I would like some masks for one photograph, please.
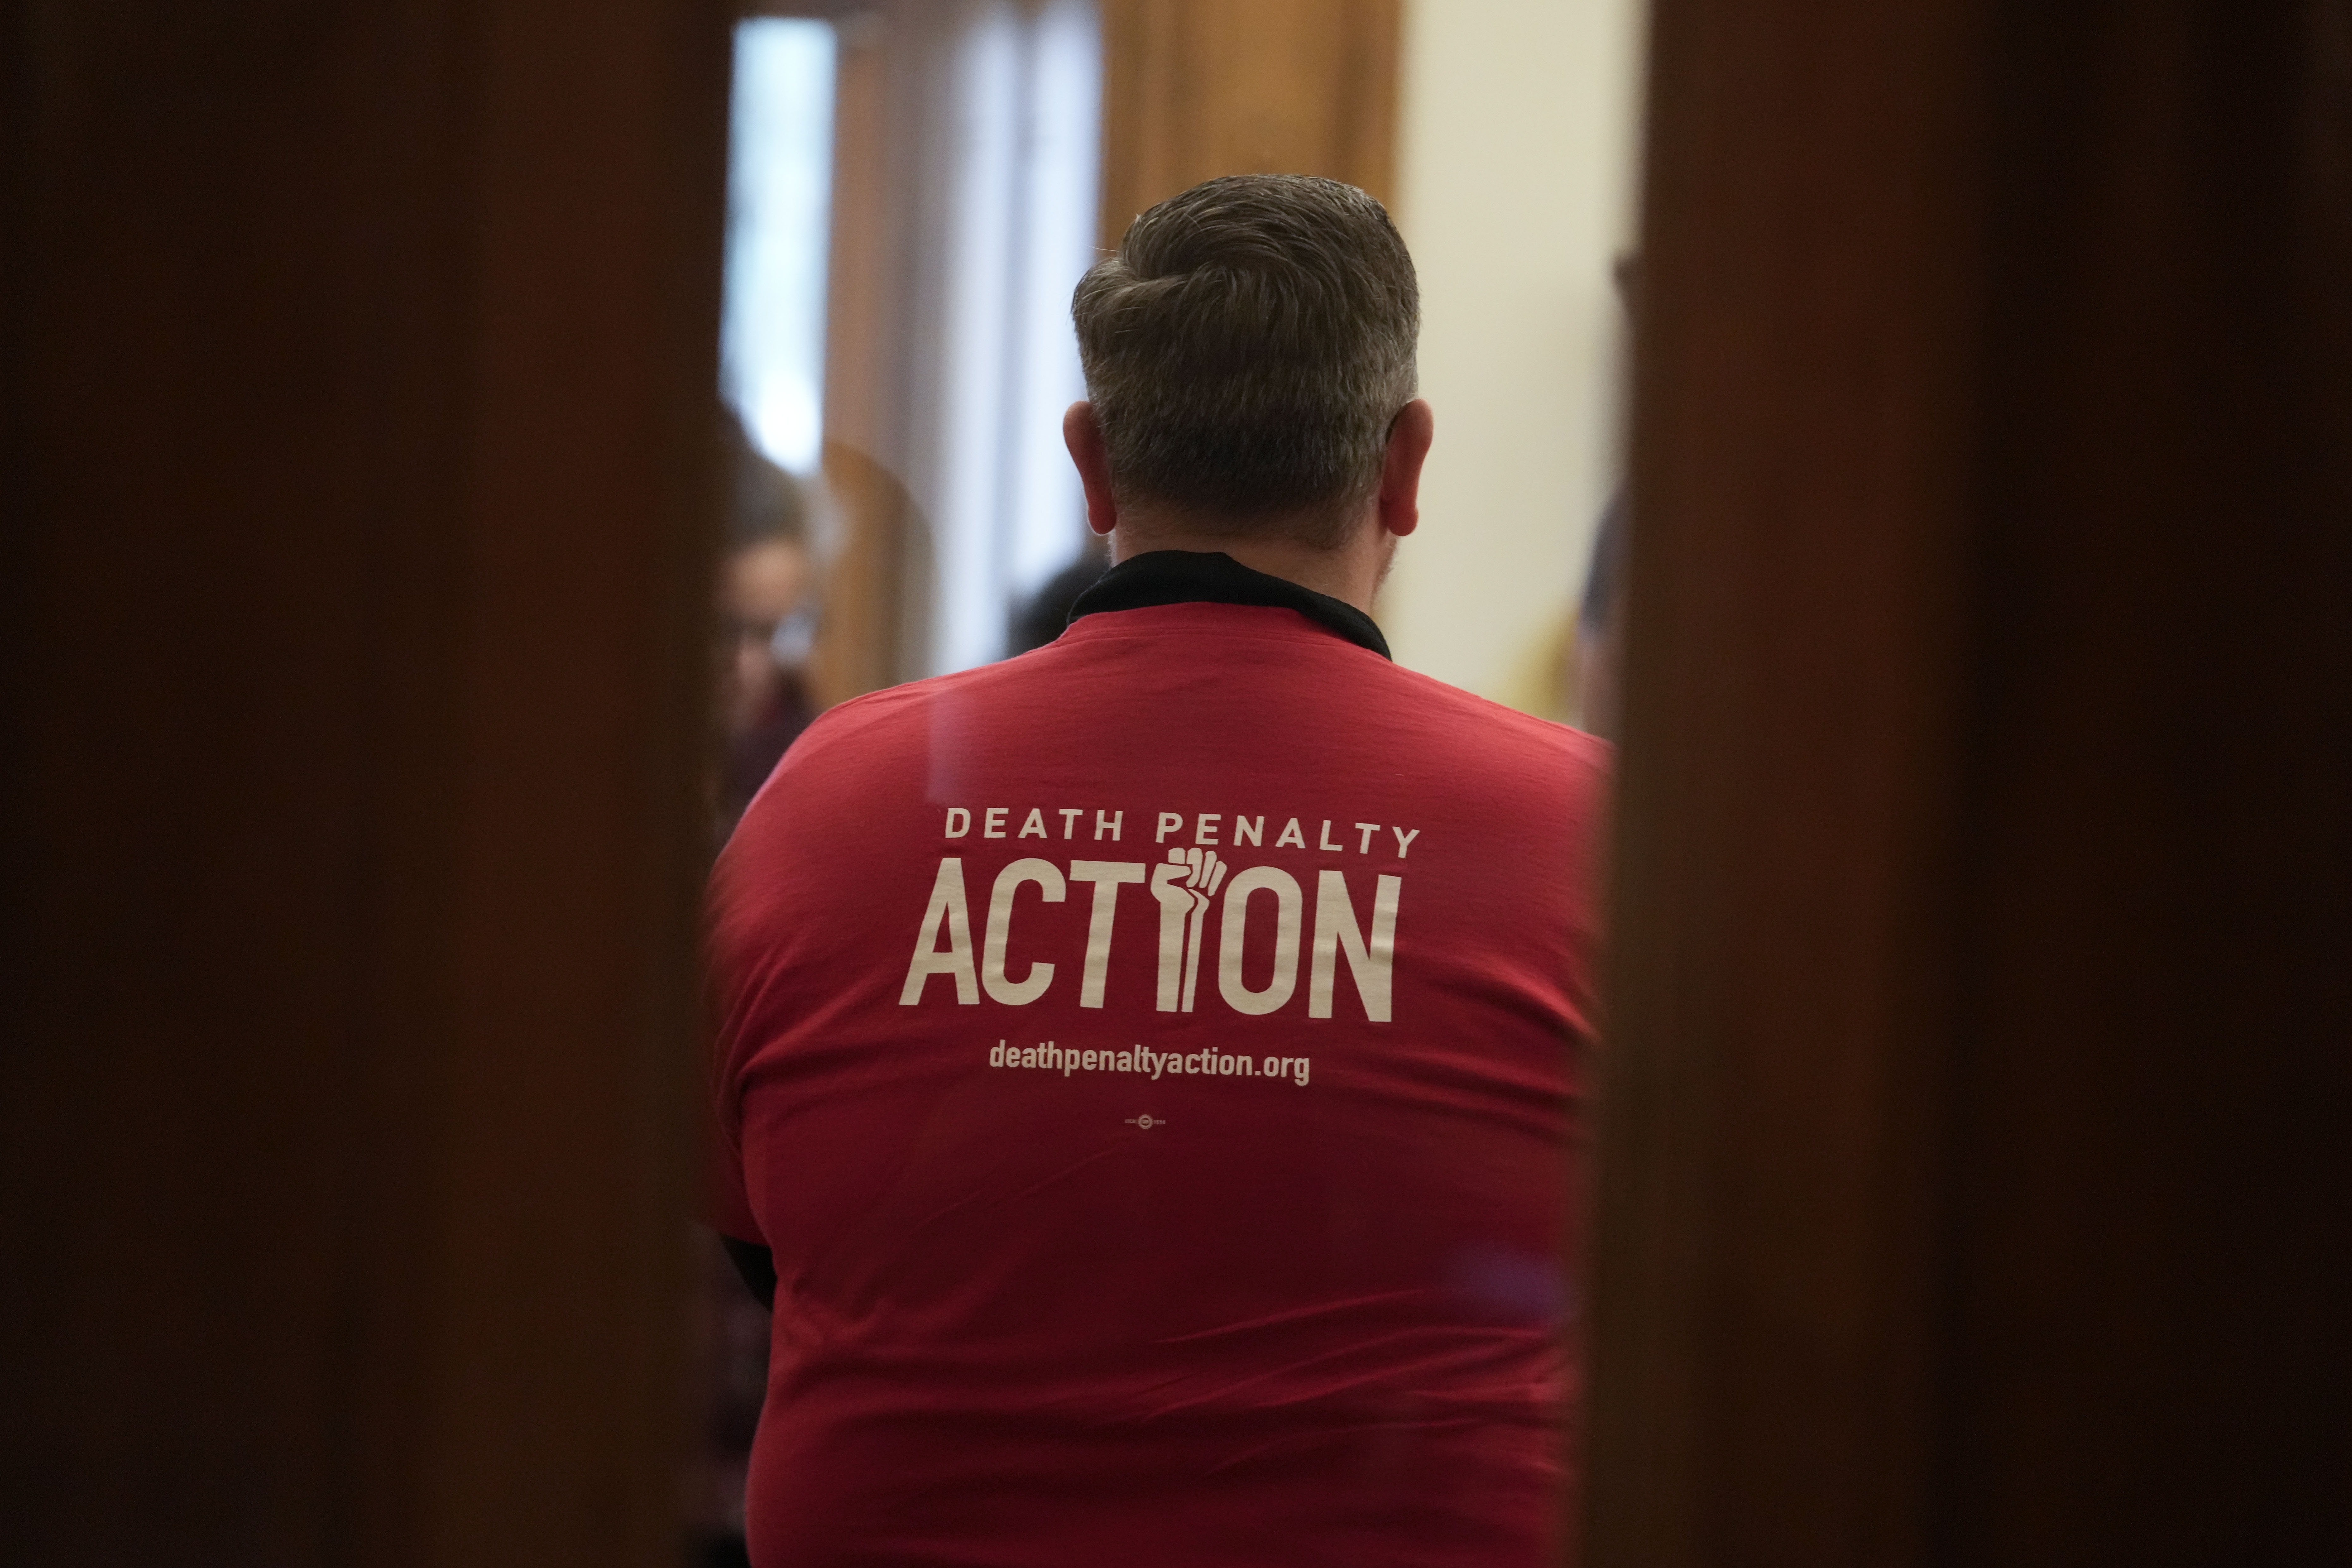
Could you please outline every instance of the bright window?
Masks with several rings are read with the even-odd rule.
[[[741,416],[754,441],[780,465],[805,476],[817,466],[823,434],[823,396],[836,44],[833,25],[810,18],[758,18],[740,23],[735,35],[721,369],[722,393]]]

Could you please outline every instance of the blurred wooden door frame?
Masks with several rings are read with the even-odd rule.
[[[1594,1272],[1587,1568],[2345,1562],[2352,1553],[2352,6],[2014,6],[1986,0],[1655,0],[1633,455],[1633,550],[1613,981]]]
[[[724,16],[678,1],[156,5],[99,0],[3,12],[0,483],[7,981],[0,989],[0,1560],[55,1567],[128,1563],[647,1566],[677,1556],[696,1044],[695,904],[707,854],[715,381],[724,124]]]

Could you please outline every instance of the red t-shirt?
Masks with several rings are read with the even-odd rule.
[[[845,703],[805,733],[750,810],[715,873],[710,928],[722,1009],[720,1228],[772,1248],[779,1276],[771,1375],[748,1495],[752,1560],[761,1564],[1526,1565],[1552,1561],[1562,1505],[1575,1223],[1605,745],[1409,673],[1289,609],[1193,601],[1088,614],[1034,654]]]

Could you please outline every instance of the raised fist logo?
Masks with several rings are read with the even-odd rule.
[[[1213,849],[1187,847],[1170,851],[1170,864],[1188,866],[1191,870],[1185,884],[1198,901],[1197,907],[1205,907],[1209,896],[1215,894],[1229,868]]]
[[[1170,850],[1168,862],[1154,868],[1150,885],[1162,908],[1158,1009],[1192,1011],[1205,914],[1230,868],[1212,848],[1186,847]]]

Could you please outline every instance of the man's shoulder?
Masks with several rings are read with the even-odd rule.
[[[845,745],[856,746],[860,740],[885,739],[912,720],[919,720],[932,686],[961,678],[950,675],[907,683],[856,695],[834,704],[814,719],[795,743],[795,750],[824,749]]]
[[[1413,670],[1392,666],[1367,691],[1362,720],[1382,737],[1383,768],[1444,793],[1484,802],[1488,810],[1549,811],[1566,801],[1575,812],[1598,810],[1606,797],[1614,768],[1614,747],[1606,740],[1557,721],[1530,715]]]
[[[813,789],[819,797],[846,792],[853,797],[870,786],[877,769],[886,769],[928,741],[929,705],[936,687],[962,680],[962,676],[948,675],[888,687],[838,701],[817,715],[796,737],[745,812],[746,822],[762,816],[768,797],[780,792],[804,800]]]
[[[1606,772],[1612,763],[1613,747],[1605,739],[1558,721],[1531,715],[1417,672],[1396,666],[1388,683],[1402,703],[1410,703],[1427,712],[1438,723],[1473,742],[1556,759],[1580,771]]]

